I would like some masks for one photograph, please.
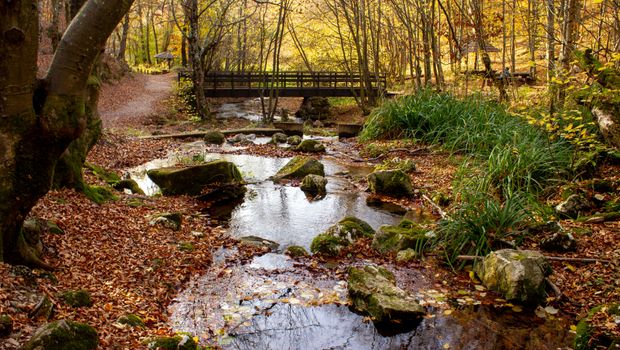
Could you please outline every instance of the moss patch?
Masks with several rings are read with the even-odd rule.
[[[131,179],[124,179],[119,181],[113,185],[113,188],[120,191],[127,189],[131,191],[134,194],[144,195],[145,194],[143,190],[141,189],[136,181]]]
[[[342,248],[349,245],[349,241],[338,236],[333,235],[328,233],[322,233],[315,237],[312,242],[310,247],[312,253],[325,255],[330,256],[338,256]]]
[[[92,201],[98,204],[102,204],[108,201],[115,201],[119,199],[109,188],[100,186],[91,186],[87,185],[84,189],[84,195]]]
[[[78,290],[74,291],[67,291],[60,294],[59,297],[61,299],[70,306],[75,307],[88,307],[93,305],[93,301],[89,292],[84,290]]]
[[[144,327],[145,325],[143,320],[138,316],[134,314],[126,314],[128,315],[121,316],[117,321],[117,323],[130,326],[133,327]]]
[[[312,174],[321,176],[325,175],[324,171],[324,167],[322,163],[315,159],[310,157],[300,156],[295,156],[282,168],[279,170],[275,176],[273,176],[273,180],[290,179],[299,179],[304,177],[307,175]]]
[[[146,341],[148,349],[160,349],[183,350],[196,350],[199,348],[198,345],[191,336],[183,334],[171,337],[159,337],[150,339]]]
[[[301,246],[290,246],[286,248],[285,253],[286,254],[292,257],[302,257],[307,256],[309,255],[305,248]]]
[[[38,329],[29,341],[21,347],[22,350],[37,350],[41,349],[50,350],[95,350],[98,345],[98,336],[96,330],[92,327],[88,325],[66,320],[61,320],[44,325]]]
[[[391,226],[385,225],[379,228],[373,240],[372,247],[377,250],[383,253],[392,252],[396,252],[410,248],[418,252],[423,251],[425,246],[429,239],[426,234],[428,230],[422,226],[409,220],[404,220],[395,226]]]
[[[594,330],[590,323],[593,317],[600,312],[604,312],[610,315],[620,316],[620,304],[611,304],[607,305],[600,305],[595,307],[590,310],[585,318],[581,319],[577,325],[576,335],[574,341],[574,350],[611,349],[620,344],[620,338],[615,337],[607,332],[599,332],[595,335]]]
[[[386,170],[382,171],[377,171],[370,174],[367,177],[369,189],[372,193],[386,195],[396,197],[407,197],[413,195],[413,188],[411,181],[406,173],[400,170]]]

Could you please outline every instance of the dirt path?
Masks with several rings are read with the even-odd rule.
[[[102,88],[99,105],[99,111],[103,124],[104,128],[114,128],[143,125],[146,118],[154,114],[162,112],[165,108],[162,102],[168,98],[172,91],[175,75],[172,73],[162,75],[152,75],[134,74],[133,76],[123,78],[119,83],[115,84],[106,85]]]

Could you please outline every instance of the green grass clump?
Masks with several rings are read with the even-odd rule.
[[[459,99],[451,95],[424,90],[416,94],[388,102],[374,111],[368,120],[360,136],[363,141],[391,138],[412,138],[427,144],[438,145],[449,152],[467,155],[455,182],[455,198],[460,198],[448,220],[441,221],[438,236],[450,262],[459,254],[481,255],[490,252],[494,240],[502,240],[523,222],[531,217],[528,207],[533,206],[537,195],[555,181],[563,179],[570,175],[575,155],[573,149],[565,139],[550,134],[523,118],[509,113],[502,105],[485,100],[478,96]]]

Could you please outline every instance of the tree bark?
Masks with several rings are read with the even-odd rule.
[[[123,21],[122,32],[120,41],[119,45],[119,49],[117,55],[117,59],[126,62],[125,55],[127,44],[127,39],[129,31],[129,14],[126,14]]]
[[[42,82],[36,80],[38,29],[37,1],[33,0],[0,1],[0,87],[0,261],[46,267],[21,235],[21,227],[25,217],[40,198],[49,190],[56,162],[71,141],[77,138],[85,128],[85,89],[94,61],[117,24],[130,7],[132,0],[89,0],[70,24],[60,42],[47,76]]]

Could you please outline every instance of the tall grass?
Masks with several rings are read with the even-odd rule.
[[[440,94],[426,90],[414,95],[387,102],[372,113],[365,125],[361,135],[362,140],[393,138],[414,138],[429,144],[438,144],[450,152],[469,155],[467,166],[463,166],[455,185],[456,196],[461,198],[461,202],[456,205],[450,219],[440,224],[439,237],[450,261],[459,254],[485,254],[491,249],[492,238],[500,238],[513,230],[528,218],[528,201],[555,180],[568,175],[574,153],[568,143],[559,138],[552,140],[547,133],[522,118],[508,113],[502,105],[487,101],[477,96],[461,99],[448,94]],[[475,168],[470,164],[479,164]]]

